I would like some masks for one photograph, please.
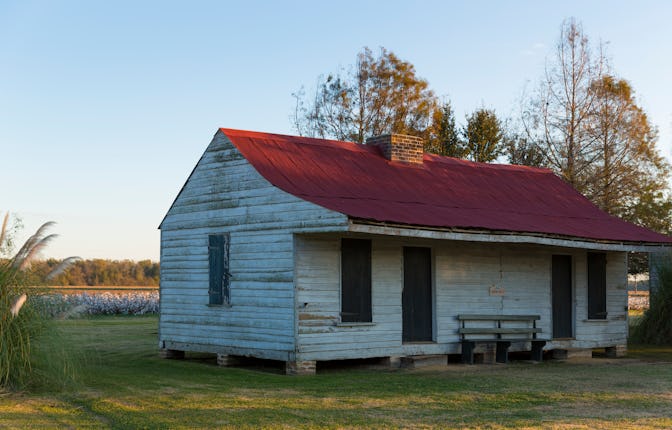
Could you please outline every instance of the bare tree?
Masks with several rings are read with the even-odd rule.
[[[656,149],[657,131],[649,122],[646,114],[637,104],[633,90],[627,81],[614,77],[608,66],[608,62],[601,44],[596,54],[591,51],[589,42],[580,25],[572,19],[563,23],[554,61],[548,66],[537,92],[527,99],[521,117],[523,133],[508,149],[509,158],[523,156],[534,144],[537,148],[530,153],[535,156],[543,154],[543,165],[550,168],[601,208],[611,214],[662,232],[669,232],[672,226],[668,179],[671,167]]]
[[[598,80],[602,77],[606,62],[601,45],[597,55],[593,57],[588,39],[584,34],[581,25],[571,18],[563,23],[554,61],[546,67],[545,75],[537,91],[530,100],[527,108],[522,117],[524,127],[529,133],[530,140],[536,142],[546,157],[545,164],[554,170],[579,191],[584,192],[590,179],[590,166],[595,156],[595,136],[589,132],[590,118],[594,108],[596,94],[590,90],[592,83]]]

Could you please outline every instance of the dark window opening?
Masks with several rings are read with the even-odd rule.
[[[606,293],[606,254],[602,253],[589,253],[587,255],[588,295],[588,319],[607,319]]]
[[[554,338],[560,339],[573,337],[573,329],[574,309],[572,289],[572,257],[568,255],[552,255],[552,278],[551,282],[552,298],[552,333]]]
[[[230,304],[230,297],[229,280],[230,276],[229,269],[229,234],[209,235],[209,242],[208,252],[209,260],[209,304],[214,305]]]
[[[403,247],[403,278],[402,301],[402,342],[414,342],[433,341],[432,276],[432,258],[431,249],[426,247]]]
[[[371,279],[371,241],[359,239],[342,239],[341,244],[341,322],[372,322]]]

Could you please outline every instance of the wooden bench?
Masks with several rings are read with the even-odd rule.
[[[471,314],[462,314],[457,316],[460,326],[458,330],[461,339],[462,353],[462,363],[473,364],[474,360],[473,352],[477,343],[496,343],[496,363],[508,363],[508,349],[513,342],[531,342],[532,347],[531,351],[532,361],[543,361],[543,350],[546,340],[538,339],[537,335],[543,331],[536,327],[536,322],[540,319],[540,315],[493,315]],[[477,322],[482,323],[475,327],[470,325]],[[517,323],[515,327],[509,323]],[[525,328],[521,326],[524,322]]]

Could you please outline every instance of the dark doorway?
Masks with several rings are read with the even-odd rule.
[[[422,247],[403,247],[404,267],[404,279],[402,297],[402,312],[403,316],[402,339],[405,342],[432,341],[432,328],[433,324],[432,309],[432,280],[431,249]]]
[[[552,255],[552,306],[553,338],[557,339],[562,338],[573,338],[573,311],[572,288],[572,260],[571,256],[565,255]]]

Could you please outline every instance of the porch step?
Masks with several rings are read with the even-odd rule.
[[[429,355],[407,356],[400,358],[400,367],[403,368],[412,369],[433,366],[446,366],[448,361],[447,355],[443,354],[439,354],[435,355]]]

